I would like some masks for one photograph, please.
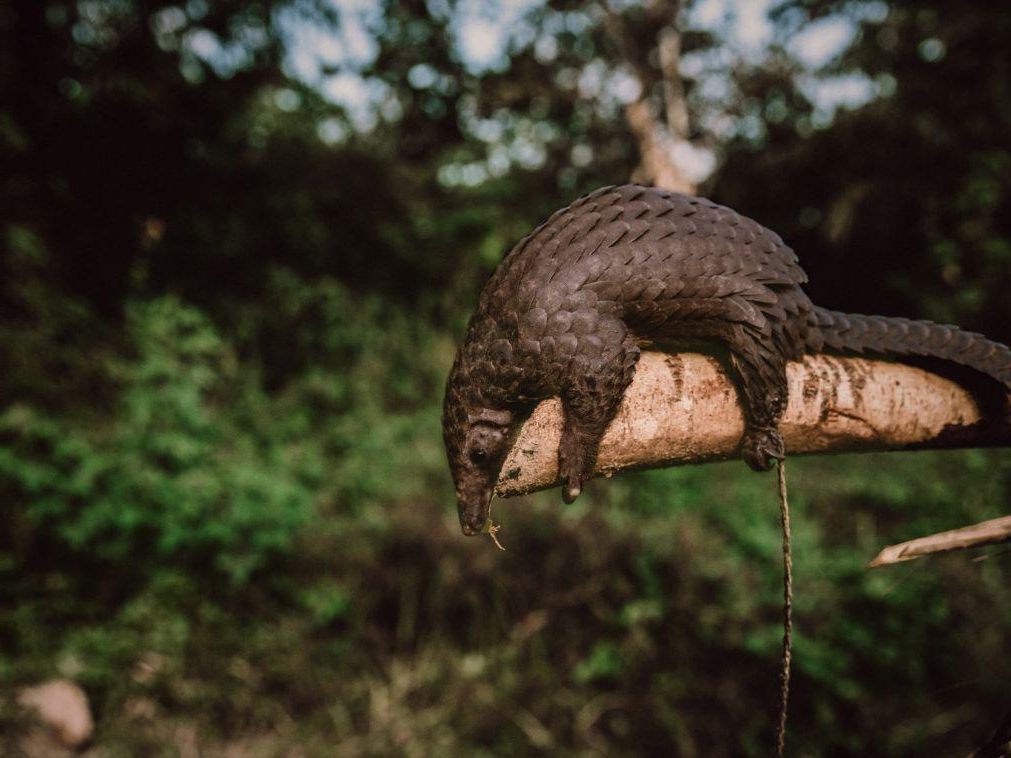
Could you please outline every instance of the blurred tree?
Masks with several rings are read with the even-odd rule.
[[[755,74],[746,90],[748,107],[762,115],[765,126],[760,139],[737,139],[726,148],[728,161],[715,187],[716,196],[781,232],[799,252],[812,280],[809,290],[816,302],[853,311],[920,315],[979,329],[1006,341],[1011,337],[1011,303],[1005,291],[1011,279],[1011,70],[1007,41],[1011,35],[1011,17],[1003,5],[980,1],[967,3],[785,2],[775,12],[783,41],[810,21],[843,11],[862,17],[854,42],[827,67],[834,73],[864,72],[878,95],[871,103],[812,129],[812,105],[796,88],[795,63]],[[775,55],[789,58],[782,46]]]
[[[7,5],[0,24],[5,135],[3,201],[9,219],[32,230],[50,253],[53,278],[62,286],[87,298],[105,312],[117,312],[127,292],[134,263],[149,256],[166,235],[176,236],[175,215],[179,205],[199,196],[218,195],[222,174],[233,182],[245,135],[237,128],[266,82],[275,80],[279,42],[263,32],[270,19],[267,8],[240,3],[192,4],[191,10],[165,2],[93,2],[76,3],[19,2]],[[237,63],[220,74],[186,48],[185,39],[196,30],[234,48]],[[227,155],[227,165],[214,168]]]

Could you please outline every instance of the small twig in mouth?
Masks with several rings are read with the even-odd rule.
[[[505,552],[505,549],[497,537],[497,533],[501,530],[501,525],[498,525],[490,521],[488,533],[497,548]]]

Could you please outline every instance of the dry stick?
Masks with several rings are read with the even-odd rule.
[[[783,641],[779,717],[777,729],[777,748],[776,755],[781,758],[784,754],[792,657],[792,608],[793,602],[791,529],[789,507],[785,474],[785,462],[781,459],[778,463],[778,480],[780,511],[783,541],[783,579],[784,593],[783,616]]]
[[[504,551],[506,550],[497,537],[498,532],[501,530],[501,525],[495,523],[492,517],[490,506],[489,508],[487,527],[487,533],[494,544],[499,550]]]
[[[1011,541],[1011,516],[1005,516],[976,524],[923,537],[886,547],[868,564],[868,569],[897,563],[936,553],[958,550]]]
[[[497,534],[501,529],[501,525],[495,524],[490,522],[488,533],[497,548],[502,551],[506,550],[499,540]]]

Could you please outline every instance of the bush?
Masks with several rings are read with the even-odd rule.
[[[252,384],[241,381],[233,353],[201,312],[169,297],[130,306],[127,315],[130,356],[109,367],[110,379],[118,385],[117,401],[106,418],[55,416],[31,405],[15,404],[0,415],[0,483],[17,509],[41,535],[51,537],[71,552],[129,567],[134,575],[147,576],[169,561],[210,567],[237,584],[290,548],[293,539],[312,514],[312,482],[284,441],[271,435],[270,405]]]

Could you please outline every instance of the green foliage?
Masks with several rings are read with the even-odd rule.
[[[32,525],[59,539],[68,548],[114,564],[129,562],[140,575],[149,575],[166,561],[207,562],[231,581],[241,582],[291,546],[291,540],[312,513],[311,481],[283,441],[269,437],[270,409],[254,392],[236,385],[235,358],[203,315],[169,296],[153,302],[129,306],[126,331],[133,356],[109,367],[119,391],[106,419],[60,420],[27,405],[13,405],[0,416],[4,444],[0,451],[0,477]],[[250,407],[237,413],[222,404],[226,400]]]
[[[577,664],[573,670],[573,679],[580,684],[585,684],[596,681],[609,680],[614,680],[620,677],[625,667],[619,650],[612,644],[608,642],[599,642],[593,648],[588,656]]]
[[[127,310],[125,355],[109,364],[109,381],[116,386],[112,408],[78,418],[59,418],[29,404],[14,404],[0,416],[0,478],[31,524],[73,549],[115,564],[142,555],[136,566],[145,576],[168,561],[213,566],[233,583],[242,583],[292,548],[293,540],[320,506],[345,510],[409,495],[439,467],[437,392],[452,348],[420,324],[375,298],[355,299],[340,284],[326,279],[311,287],[289,273],[277,271],[270,289],[270,309],[242,322],[238,330],[252,335],[245,346],[272,370],[268,379],[278,387],[273,398],[264,393],[256,371],[241,370],[236,354],[199,310],[172,297],[131,304]],[[387,451],[414,449],[416,453],[397,461]],[[434,349],[432,361],[417,358]]]
[[[247,336],[241,346],[261,368],[266,386],[274,388],[274,431],[291,440],[318,478],[316,485],[327,508],[358,509],[367,504],[400,499],[419,492],[419,481],[430,486],[434,472],[442,467],[438,410],[443,377],[452,358],[453,344],[416,316],[375,295],[354,297],[342,283],[324,278],[310,284],[286,270],[272,271],[264,308],[238,315],[237,331]]]

